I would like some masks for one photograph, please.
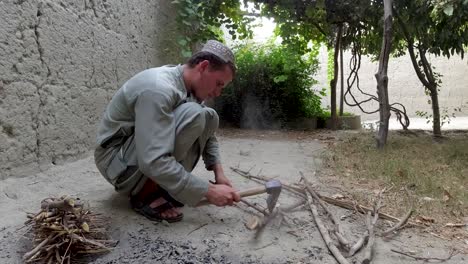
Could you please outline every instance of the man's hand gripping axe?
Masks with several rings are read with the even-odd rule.
[[[282,185],[280,181],[278,180],[269,180],[262,186],[257,187],[245,190],[238,192],[238,193],[241,198],[246,197],[252,196],[265,193],[269,193],[266,201],[267,203],[267,207],[270,213],[272,213],[277,203],[280,194],[282,189]],[[200,201],[197,206],[202,206],[210,204],[208,200],[204,199],[205,200]]]

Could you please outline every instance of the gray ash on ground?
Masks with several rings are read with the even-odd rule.
[[[262,262],[253,256],[248,256],[244,259],[229,259],[223,252],[227,247],[212,239],[205,239],[197,247],[189,241],[181,241],[177,242],[164,240],[158,237],[149,237],[145,232],[137,232],[135,233],[128,233],[128,239],[129,246],[124,249],[117,247],[113,253],[94,260],[92,263],[99,264],[147,263],[191,263],[195,264],[202,263],[221,263],[225,264],[238,263],[250,264]]]

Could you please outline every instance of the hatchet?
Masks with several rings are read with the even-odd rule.
[[[282,185],[280,181],[278,180],[269,180],[262,186],[256,187],[238,192],[238,193],[241,198],[243,197],[247,197],[256,195],[264,193],[268,193],[268,196],[266,201],[267,203],[267,207],[270,212],[271,213],[275,207],[282,189]],[[204,199],[198,203],[197,207],[199,206],[203,206],[211,204],[208,200]]]

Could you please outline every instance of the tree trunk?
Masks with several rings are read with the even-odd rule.
[[[340,38],[339,48],[340,52],[340,83],[341,87],[340,92],[340,108],[339,115],[342,116],[343,116],[344,112],[344,70],[343,61],[344,61],[343,57],[343,53],[342,36]],[[341,34],[343,34],[342,31]]]
[[[341,40],[342,29],[342,25],[341,24],[338,28],[337,37],[335,42],[334,53],[334,74],[333,78],[330,82],[331,90],[331,129],[336,131],[337,127],[337,115],[336,94],[336,90],[338,75],[338,65],[339,47]]]
[[[400,26],[404,34],[407,41],[407,46],[410,57],[415,71],[419,79],[424,86],[429,92],[431,98],[433,114],[433,133],[434,137],[441,137],[440,112],[438,98],[437,84],[431,65],[428,61],[426,57],[426,50],[419,46],[416,48],[419,52],[420,62],[418,62],[416,54],[414,48],[414,42],[413,38],[409,33],[406,25],[402,19],[396,14]]]
[[[378,132],[376,140],[377,140],[377,146],[380,150],[385,146],[387,139],[389,127],[390,109],[388,94],[388,78],[387,73],[390,50],[391,50],[392,28],[392,0],[384,0],[384,24],[383,31],[384,29],[383,42],[382,47],[379,59],[379,70],[375,75],[377,82],[377,90],[379,102],[380,123]]]
[[[441,129],[440,114],[439,104],[438,99],[438,95],[437,88],[435,85],[432,90],[431,88],[430,90],[430,94],[432,106],[433,114],[433,133],[434,137],[442,137]]]
[[[440,117],[440,112],[438,98],[438,86],[437,81],[432,70],[431,64],[427,61],[425,50],[420,47],[418,48],[421,59],[423,69],[428,81],[426,86],[430,93],[432,107],[433,113],[433,134],[436,138],[442,136],[441,132]]]

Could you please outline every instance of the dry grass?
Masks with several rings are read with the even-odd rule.
[[[382,151],[375,149],[375,141],[371,133],[347,134],[341,136],[339,141],[330,145],[330,152],[326,154],[325,160],[327,165],[336,176],[335,180],[342,186],[349,186],[348,191],[360,202],[367,202],[371,196],[369,190],[375,191],[384,186],[394,186],[391,192],[386,195],[386,204],[385,211],[400,216],[412,205],[416,211],[413,220],[426,224],[441,234],[449,228],[444,226],[448,223],[466,223],[468,215],[468,133],[452,133],[440,143],[435,142],[430,135],[423,132],[415,134],[404,134],[400,132],[392,132],[389,137],[387,147]],[[450,228],[449,237],[468,239],[468,228]],[[408,189],[410,194],[406,195]]]

